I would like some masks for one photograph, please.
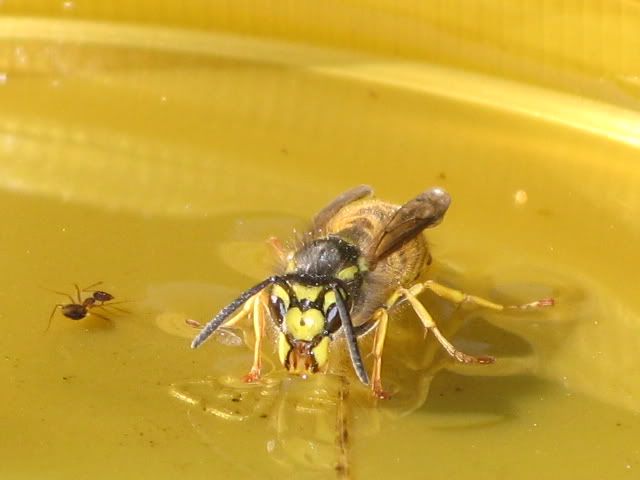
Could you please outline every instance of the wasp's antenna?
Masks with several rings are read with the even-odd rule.
[[[369,379],[362,360],[353,326],[352,321],[341,294],[336,285],[332,285],[332,289],[335,295],[336,303],[344,330],[349,351],[353,366],[359,379],[363,384],[368,385],[369,383]]]
[[[258,293],[269,285],[281,281],[281,276],[271,276],[262,282],[247,290],[232,302],[221,310],[210,322],[206,324],[199,334],[195,337],[191,344],[191,348],[195,349],[208,339],[222,324],[223,322],[241,306],[253,296]]]

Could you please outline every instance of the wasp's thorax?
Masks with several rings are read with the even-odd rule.
[[[342,326],[336,295],[338,295],[348,310],[362,281],[363,268],[359,249],[338,237],[330,237],[325,239],[316,240],[296,252],[289,261],[286,273],[286,280],[276,283],[271,289],[270,303],[272,315],[279,328],[278,351],[281,362],[292,373],[314,373],[324,368],[328,359],[328,351],[331,338]]]

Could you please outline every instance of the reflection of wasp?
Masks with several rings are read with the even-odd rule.
[[[278,352],[280,360],[288,371],[303,374],[326,370],[331,340],[343,331],[355,372],[362,383],[371,385],[374,395],[381,398],[387,398],[381,384],[381,362],[390,309],[404,300],[412,306],[425,328],[431,331],[442,346],[456,360],[465,363],[492,363],[495,359],[485,356],[471,356],[455,348],[440,332],[430,314],[416,297],[426,289],[457,304],[465,302],[496,310],[511,308],[522,309],[552,305],[553,299],[546,299],[518,306],[508,307],[443,286],[430,280],[414,283],[432,261],[422,230],[439,224],[450,204],[450,195],[441,188],[429,189],[400,207],[374,198],[372,189],[367,186],[359,186],[342,194],[327,206],[314,218],[312,228],[302,239],[301,245],[292,252],[281,251],[282,265],[279,273],[266,279],[243,293],[215,316],[192,342],[192,348],[198,347],[229,318],[226,326],[231,326],[249,314],[252,316],[256,335],[253,366],[245,379],[250,382],[259,379],[261,367],[261,345],[265,330],[265,316],[267,308],[278,329]],[[375,329],[371,383],[365,370],[357,339]],[[232,314],[242,307],[241,311],[229,319]]]

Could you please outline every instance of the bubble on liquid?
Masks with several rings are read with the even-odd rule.
[[[528,199],[528,195],[526,191],[521,189],[517,190],[514,194],[514,201],[515,205],[520,206],[521,206],[527,203]]]

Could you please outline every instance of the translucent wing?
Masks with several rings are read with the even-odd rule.
[[[319,212],[313,219],[313,226],[314,230],[322,229],[328,222],[334,216],[346,205],[355,201],[373,195],[373,189],[367,185],[360,185],[349,190],[341,194]]]
[[[451,200],[449,195],[444,189],[436,187],[422,193],[399,208],[391,218],[384,228],[373,242],[367,256],[373,264],[400,248],[404,243],[420,234],[424,229],[435,226],[440,223],[450,204]]]

